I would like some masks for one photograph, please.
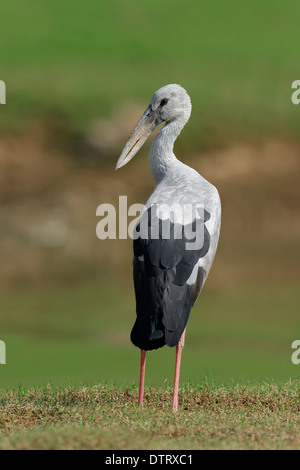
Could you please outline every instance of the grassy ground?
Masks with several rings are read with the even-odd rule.
[[[155,89],[168,83],[181,83],[190,92],[193,102],[193,117],[183,137],[184,149],[220,143],[233,138],[276,134],[299,135],[297,106],[291,105],[291,83],[298,78],[298,30],[299,2],[292,0],[283,3],[279,1],[252,2],[247,6],[236,0],[230,0],[223,6],[206,1],[190,1],[187,5],[183,0],[158,2],[134,1],[125,4],[120,0],[100,2],[96,0],[84,2],[74,0],[71,7],[54,0],[40,3],[12,0],[1,5],[1,17],[5,18],[0,33],[1,79],[7,82],[7,106],[1,107],[0,124],[2,129],[23,128],[25,119],[43,116],[61,116],[74,129],[82,131],[90,120],[113,113],[122,104],[129,101],[137,101],[145,107]]]
[[[144,410],[137,406],[137,391],[135,387],[126,387],[102,385],[92,387],[70,388],[51,388],[9,391],[0,393],[1,408],[0,427],[0,449],[190,449],[300,449],[299,416],[300,407],[299,398],[300,391],[299,380],[281,386],[271,383],[244,386],[236,384],[224,387],[204,382],[197,386],[189,384],[180,389],[180,411],[174,416],[170,410],[172,393],[170,388],[157,390],[152,388],[146,390]]]

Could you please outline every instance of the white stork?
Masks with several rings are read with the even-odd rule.
[[[161,124],[165,123],[155,138],[151,148],[149,162],[156,186],[148,201],[136,227],[134,246],[134,280],[137,318],[131,333],[131,342],[141,349],[141,360],[139,402],[142,406],[143,400],[146,351],[156,349],[165,345],[176,346],[176,358],[173,403],[173,412],[178,410],[178,390],[181,354],[184,344],[185,330],[191,308],[197,299],[213,262],[218,243],[221,221],[221,204],[217,189],[194,170],[177,159],[173,152],[174,142],[189,119],[191,112],[191,103],[189,95],[180,85],[170,84],[161,88],[154,94],[148,107],[137,124],[121,154],[116,166],[116,170],[128,163],[138,151],[155,128]],[[167,221],[170,227],[168,238],[164,234],[164,225]],[[188,244],[196,239],[200,234],[201,243]],[[146,235],[142,236],[142,224],[146,229]],[[172,208],[168,213],[166,207]]]

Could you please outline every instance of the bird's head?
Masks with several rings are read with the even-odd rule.
[[[125,146],[121,154],[117,163],[116,170],[127,164],[134,156],[157,126],[164,122],[168,123],[174,121],[180,122],[179,123],[182,128],[189,119],[191,112],[191,103],[190,98],[185,89],[177,84],[169,84],[159,89],[152,97],[150,103],[137,124]]]

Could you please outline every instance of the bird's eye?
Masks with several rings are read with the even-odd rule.
[[[160,102],[160,106],[163,106],[167,104],[168,100],[169,99],[164,99]]]

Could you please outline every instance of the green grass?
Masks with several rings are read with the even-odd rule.
[[[254,1],[247,5],[236,0],[231,0],[222,5],[206,0],[185,2],[181,0],[159,2],[133,1],[125,3],[121,0],[106,1],[90,0],[86,2],[74,0],[70,6],[57,0],[39,2],[26,2],[22,0],[12,0],[0,6],[2,21],[0,35],[1,77],[7,84],[7,105],[0,108],[0,128],[8,130],[24,127],[24,122],[42,116],[60,116],[75,130],[81,132],[90,121],[100,116],[109,116],[122,104],[131,100],[137,101],[146,107],[153,92],[159,87],[168,83],[181,83],[190,92],[193,102],[193,117],[183,137],[185,151],[241,137],[257,137],[267,134],[274,134],[299,136],[299,109],[291,104],[291,82],[299,78],[298,49],[300,4],[295,0],[284,2],[278,0]]]
[[[0,395],[1,410],[0,423],[0,449],[170,449],[300,449],[299,420],[300,405],[299,400],[300,387],[298,381],[293,381],[281,386],[272,383],[220,386],[204,381],[196,386],[188,384],[180,388],[179,411],[174,416],[170,407],[172,392],[171,388],[158,389],[146,388],[144,409],[137,406],[137,390],[133,385],[128,387],[103,385],[75,388],[70,387],[24,389],[3,391]]]
[[[69,383],[76,385],[118,380],[122,384],[137,383],[139,370],[139,350],[131,344],[129,336],[135,317],[134,295],[132,291],[115,285],[91,287],[18,291],[1,293],[0,300],[1,322],[0,339],[6,342],[8,364],[0,366],[0,387],[23,386]],[[292,342],[300,337],[299,308],[300,293],[297,289],[271,291],[229,292],[213,292],[205,289],[192,311],[187,330],[186,342],[182,360],[182,382],[189,380],[199,384],[205,376],[213,377],[217,383],[229,383],[233,380],[242,381],[272,379],[283,382],[294,376],[299,376],[300,366],[291,364]],[[165,347],[157,351],[149,352],[147,358],[146,383],[153,386],[171,385],[173,381],[175,354],[174,348]]]

